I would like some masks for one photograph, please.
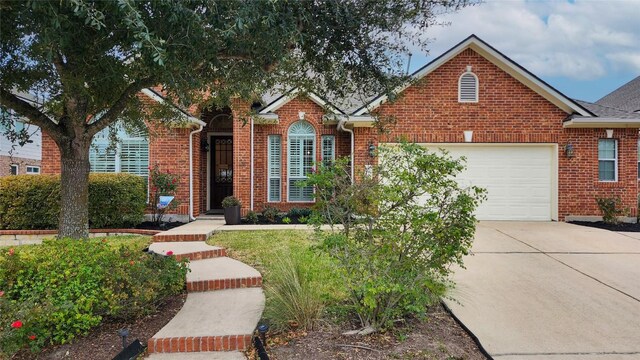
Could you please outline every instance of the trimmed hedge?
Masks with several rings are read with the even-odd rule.
[[[60,208],[60,177],[56,175],[22,175],[0,178],[0,229],[57,229],[58,219]],[[108,174],[89,174],[89,224],[91,228],[122,228],[133,227],[143,221],[147,198],[146,185],[141,177],[129,174]]]

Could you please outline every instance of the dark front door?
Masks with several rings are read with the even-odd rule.
[[[225,197],[233,195],[233,140],[231,136],[213,136],[211,139],[211,150],[210,165],[211,169],[210,200],[210,205],[211,209],[222,209],[221,202]]]

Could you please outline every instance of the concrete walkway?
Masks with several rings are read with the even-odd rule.
[[[200,359],[235,360],[245,358],[241,352],[249,348],[254,331],[261,317],[266,302],[262,289],[262,278],[259,272],[242,262],[226,257],[226,250],[220,247],[207,245],[204,241],[217,229],[224,225],[223,221],[215,220],[199,220],[180,227],[172,229],[154,236],[154,243],[150,245],[150,250],[157,253],[174,256],[178,259],[188,258],[190,271],[187,275],[186,282],[188,294],[186,302],[176,316],[148,341],[149,359],[159,360],[166,359]]]
[[[563,223],[481,222],[478,228],[472,256],[465,257],[466,269],[457,270],[454,279],[458,285],[452,294],[456,301],[446,301],[453,313],[479,340],[488,353],[496,359],[604,359],[640,359],[640,233],[618,233]]]

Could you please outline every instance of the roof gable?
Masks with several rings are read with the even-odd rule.
[[[637,112],[640,111],[640,75],[597,101],[596,104],[604,106],[616,108],[625,111]]]
[[[300,95],[301,92],[298,88],[294,88],[278,97],[274,99],[260,110],[258,112],[259,115],[264,115],[272,113],[276,111],[283,106]],[[313,92],[309,92],[304,94],[312,101],[321,107],[329,110],[331,113],[340,115],[345,113],[334,105],[329,102]]]
[[[415,72],[411,76],[411,82],[399,87],[394,90],[395,93],[400,93],[410,86],[414,82],[423,78],[465,50],[470,48],[508,74],[528,87],[559,108],[569,114],[576,113],[585,116],[591,116],[595,115],[582,106],[566,96],[527,70],[489,45],[475,35],[472,35],[467,38],[427,64]],[[353,112],[353,115],[362,115],[372,111],[388,100],[387,95],[379,95],[369,102]]]

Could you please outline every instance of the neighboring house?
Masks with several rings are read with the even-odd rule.
[[[621,111],[617,113],[599,113],[593,106],[570,99],[477,37],[472,35],[413,74],[414,82],[397,90],[400,96],[395,102],[387,102],[386,96],[378,96],[365,103],[341,106],[354,101],[337,100],[330,102],[316,94],[300,95],[296,90],[265,96],[259,105],[235,100],[230,108],[219,110],[201,110],[183,113],[188,125],[173,128],[154,127],[148,143],[148,162],[181,176],[176,214],[183,219],[219,209],[223,197],[233,194],[242,201],[243,211],[260,211],[269,205],[283,210],[313,205],[313,188],[297,188],[296,183],[312,171],[314,163],[343,156],[350,156],[358,172],[377,161],[371,150],[394,143],[403,138],[433,149],[444,148],[456,156],[466,156],[468,169],[461,177],[461,182],[488,188],[488,200],[478,208],[478,218],[485,220],[567,220],[601,215],[594,198],[619,196],[632,217],[637,214],[638,176],[638,134],[640,115]],[[59,154],[53,142],[44,134],[43,173],[59,173]],[[376,115],[395,117],[395,124],[382,136],[373,126]],[[143,91],[148,107],[165,100],[160,93],[148,88]],[[113,165],[105,171],[119,171]]]
[[[16,131],[20,131],[25,128],[30,135],[30,142],[22,146],[12,141],[5,135],[6,125],[0,124],[0,176],[31,174],[40,174],[41,169],[42,135],[39,127],[29,124],[10,110],[3,113],[3,116],[9,116],[13,118],[10,126]],[[34,98],[28,95],[20,93],[19,96],[28,101],[35,102]]]

